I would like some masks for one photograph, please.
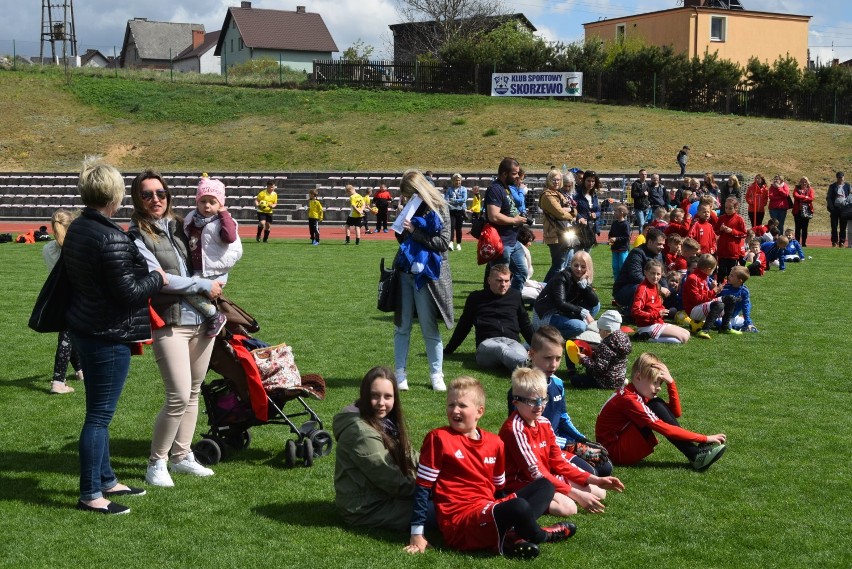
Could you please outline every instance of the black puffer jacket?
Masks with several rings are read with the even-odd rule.
[[[135,245],[121,228],[95,209],[85,208],[79,218],[70,224],[63,246],[62,255],[72,286],[72,302],[66,317],[69,329],[76,334],[122,343],[146,340],[152,336],[147,300],[163,286],[163,280],[159,273],[149,272],[147,264]]]
[[[599,302],[598,296],[590,284],[582,288],[573,277],[570,267],[553,276],[542,291],[536,301],[534,307],[536,313],[541,318],[551,312],[555,311],[569,318],[580,319],[580,313],[582,309],[592,310]]]

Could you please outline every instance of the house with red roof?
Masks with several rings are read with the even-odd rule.
[[[197,32],[193,30],[193,44],[189,46],[174,59],[174,69],[181,72],[190,72],[214,74],[221,74],[221,66],[220,57],[214,55],[215,48],[218,42],[220,31],[206,33],[202,30]]]
[[[256,59],[270,59],[290,68],[312,72],[314,59],[331,59],[333,53],[339,50],[320,14],[306,12],[305,6],[297,6],[295,11],[275,10],[253,8],[250,1],[242,1],[240,7],[230,7],[226,14],[214,54],[221,57],[221,67],[223,74],[228,67]]]

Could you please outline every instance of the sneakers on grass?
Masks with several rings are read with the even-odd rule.
[[[708,468],[723,455],[726,449],[725,444],[717,445],[704,444],[699,447],[699,453],[692,463],[693,468],[698,471],[702,471]]]
[[[192,452],[189,452],[181,462],[175,463],[171,463],[171,473],[183,473],[201,477],[213,476],[214,472],[213,470],[206,467],[197,462]]]
[[[439,392],[445,392],[447,389],[442,375],[437,375],[430,378],[431,384],[433,390]]]
[[[711,338],[710,334],[706,331],[702,329],[700,329],[692,334],[697,338],[706,339],[711,339]]]
[[[164,459],[158,459],[153,465],[149,465],[147,468],[145,479],[148,484],[161,487],[171,487],[175,486],[167,468],[167,461]]]

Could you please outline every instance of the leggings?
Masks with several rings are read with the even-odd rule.
[[[662,421],[671,425],[681,426],[674,416],[666,403],[657,396],[648,402],[647,405]],[[700,448],[695,443],[671,438],[666,438],[690,461],[694,461],[698,454]],[[646,436],[651,435],[651,429],[647,427],[643,427],[639,430]]]
[[[795,239],[800,242],[801,246],[806,246],[807,239],[808,235],[808,229],[810,218],[803,217],[799,215],[794,216],[795,232]]]
[[[759,212],[749,212],[748,215],[751,222],[752,227],[762,225],[765,214],[764,210]]]
[[[514,529],[518,536],[533,543],[541,543],[545,541],[546,534],[537,523],[538,518],[548,510],[555,492],[553,484],[545,478],[539,478],[516,492],[517,497],[495,505],[493,509],[493,515],[498,529],[500,544],[510,529]]]
[[[53,381],[65,383],[68,363],[70,362],[76,372],[80,371],[82,367],[80,359],[72,346],[68,331],[63,331],[58,334],[58,339],[54,364]]]
[[[719,258],[718,264],[718,268],[717,281],[721,282],[728,277],[731,269],[739,265],[739,259],[733,258]]]
[[[465,214],[464,210],[450,210],[451,224],[451,242],[453,237],[457,243],[461,243],[463,223],[465,218]]]

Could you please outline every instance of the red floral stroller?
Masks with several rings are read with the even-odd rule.
[[[202,385],[201,391],[208,419],[209,430],[192,447],[198,460],[207,465],[218,464],[223,455],[248,448],[251,442],[250,428],[257,425],[272,424],[287,425],[296,438],[287,440],[284,446],[283,460],[287,467],[293,467],[300,458],[306,467],[311,466],[315,459],[330,454],[333,444],[332,436],[324,429],[321,419],[305,400],[309,397],[325,399],[325,382],[321,376],[312,374],[300,376],[292,360],[292,353],[286,345],[269,347],[247,334],[260,330],[257,321],[234,305],[223,310],[228,318],[227,330],[216,339],[209,367],[223,377]],[[279,365],[289,357],[289,364]],[[233,309],[239,310],[238,314],[230,314]]]

